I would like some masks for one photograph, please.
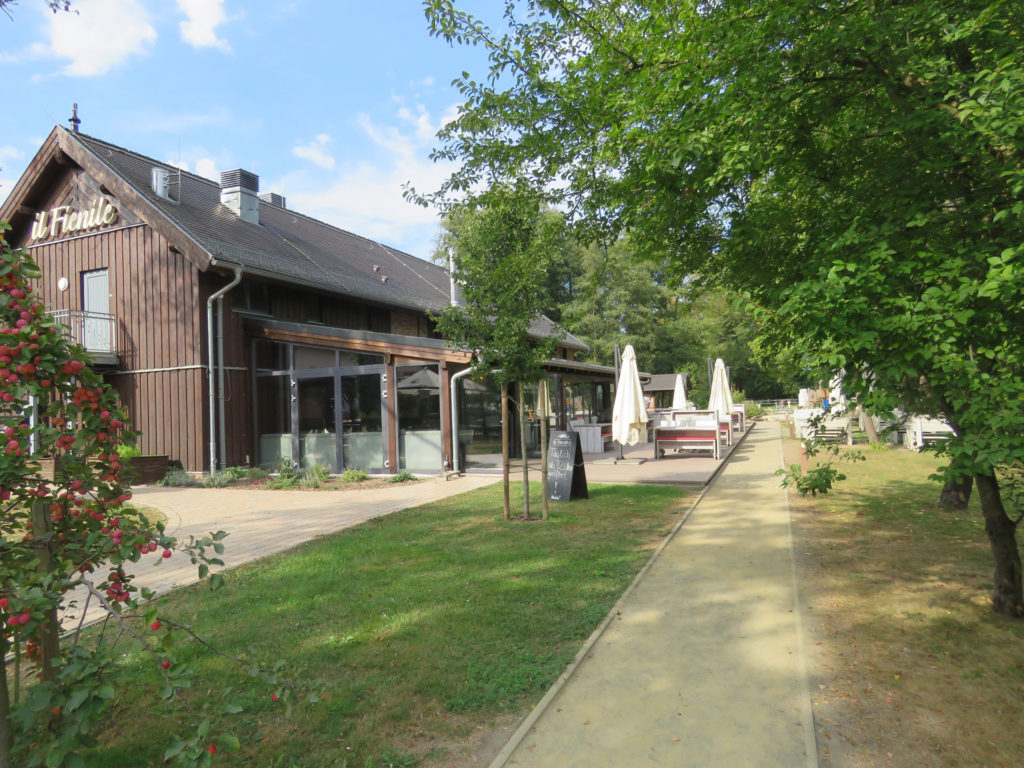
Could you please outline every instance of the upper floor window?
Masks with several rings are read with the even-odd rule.
[[[266,314],[271,314],[270,286],[266,283],[247,280],[243,280],[231,293],[233,309]]]

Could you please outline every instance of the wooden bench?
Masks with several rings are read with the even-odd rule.
[[[926,445],[954,437],[954,430],[943,420],[929,416],[911,415],[906,422],[906,431],[904,437],[904,444],[907,449],[914,450],[921,450]]]
[[[746,407],[744,403],[733,404],[732,419],[732,427],[741,434],[745,432],[746,412]]]
[[[661,424],[653,428],[654,458],[662,458],[665,447],[670,446],[678,450],[710,450],[716,460],[720,458],[721,423],[717,413],[712,411],[674,412],[669,419],[663,418]]]
[[[806,409],[797,412],[794,417],[797,437],[803,440],[812,440],[822,442],[845,442],[852,445],[851,415],[847,412],[826,412],[821,409]]]

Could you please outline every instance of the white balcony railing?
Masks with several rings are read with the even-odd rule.
[[[82,346],[88,351],[102,357],[116,355],[117,346],[116,331],[116,320],[113,315],[79,310],[55,310],[48,313],[66,330],[65,335],[69,340]]]

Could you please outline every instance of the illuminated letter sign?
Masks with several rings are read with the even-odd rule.
[[[118,211],[111,202],[98,197],[91,207],[84,209],[75,209],[67,205],[56,206],[48,211],[39,211],[36,215],[31,227],[30,241],[45,240],[51,238],[73,235],[113,224],[118,218]]]

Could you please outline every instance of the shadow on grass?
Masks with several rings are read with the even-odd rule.
[[[551,504],[551,519],[528,525],[502,523],[500,485],[371,521],[230,572],[225,588],[195,600],[195,590],[185,590],[166,601],[162,614],[190,623],[225,652],[270,660],[283,658],[294,676],[323,680],[326,700],[289,721],[270,700],[270,692],[253,685],[239,695],[246,712],[232,725],[246,746],[239,755],[217,756],[220,765],[261,765],[287,759],[302,765],[372,765],[385,750],[415,741],[418,733],[450,737],[471,728],[488,714],[522,710],[548,689],[687,506],[687,492],[669,487],[591,486],[590,500]],[[126,745],[138,764],[158,764],[164,734],[183,728],[196,692],[167,707],[158,707],[143,693],[153,675],[143,664],[126,671],[137,680],[120,711],[146,710],[143,721],[118,730],[95,758],[96,766],[120,765],[116,751]],[[215,687],[240,683],[240,671],[193,644],[178,651],[175,661],[193,664]]]
[[[992,559],[976,497],[966,511],[952,511],[937,505],[941,484],[927,478],[941,462],[933,456],[895,450],[865,452],[866,461],[841,467],[850,477],[829,494],[815,499],[790,496],[803,560],[801,568],[814,644],[826,649],[814,681],[817,728],[838,764],[949,765],[1015,765],[1024,749],[1024,737],[1003,728],[1007,712],[1018,713],[1024,687],[1018,659],[1006,652],[1024,642],[1024,623],[991,613]]]

